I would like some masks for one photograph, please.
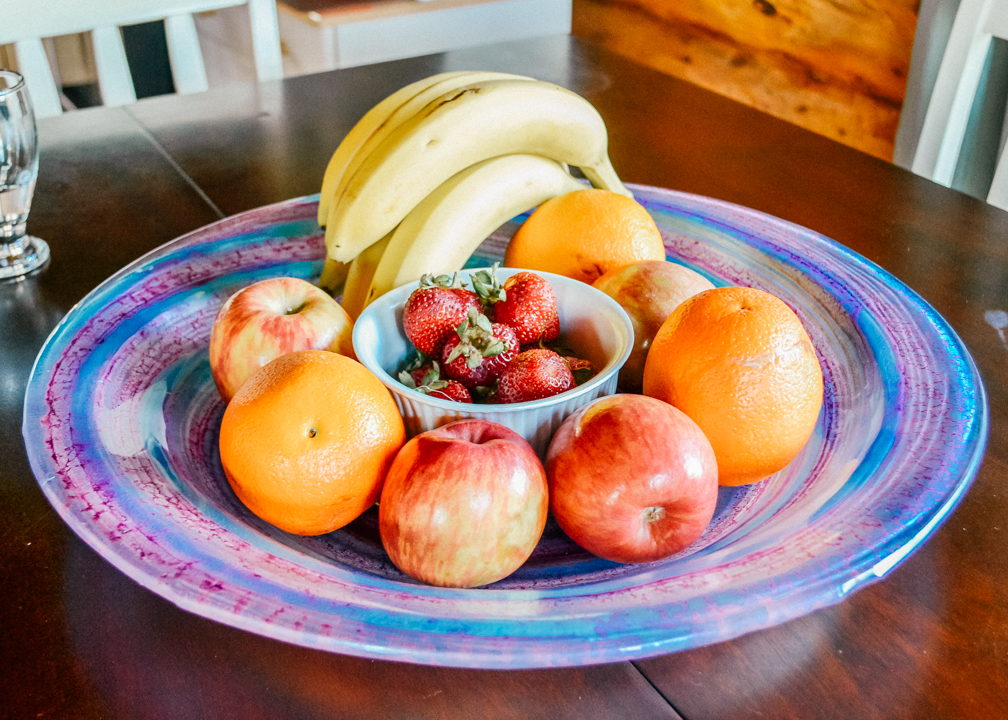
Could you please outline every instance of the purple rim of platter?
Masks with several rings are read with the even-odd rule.
[[[315,538],[293,537],[259,521],[236,500],[221,471],[216,437],[224,406],[210,376],[207,348],[213,318],[223,301],[238,288],[274,275],[318,278],[325,250],[316,222],[317,195],[262,208],[202,228],[149,253],[108,279],[72,310],[51,335],[36,361],[26,392],[23,431],[31,466],[45,495],[72,530],[129,577],[188,611],[246,630],[295,644],[353,655],[447,666],[513,668],[577,665],[642,658],[717,642],[792,619],[840,601],[853,591],[881,578],[930,536],[962,498],[979,468],[988,432],[988,405],[980,376],[964,345],[944,320],[906,285],[862,257],[810,230],[725,202],[644,186],[631,187],[661,228],[669,259],[689,265],[719,285],[755,286],[779,296],[799,314],[819,353],[827,391],[813,438],[792,464],[762,484],[721,490],[716,516],[700,541],[673,558],[640,566],[602,561],[576,547],[552,522],[529,562],[508,579],[482,589],[449,590],[419,585],[391,565],[381,548],[374,508],[342,530]],[[489,238],[469,262],[475,267],[500,258],[514,222]]]

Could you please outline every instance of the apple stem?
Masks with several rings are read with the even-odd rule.
[[[307,307],[307,302],[306,302],[294,308],[290,308],[286,311],[286,315],[290,315],[297,314],[303,311]]]

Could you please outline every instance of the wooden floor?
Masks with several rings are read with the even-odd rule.
[[[573,0],[573,34],[668,74],[680,77],[887,160],[892,160],[895,133],[903,100],[917,16],[918,0]]]

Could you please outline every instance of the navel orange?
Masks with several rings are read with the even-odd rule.
[[[376,502],[388,468],[406,438],[402,419],[388,391],[374,375],[355,360],[327,351],[301,351],[279,357],[255,372],[228,403],[221,425],[219,445],[223,469],[238,498],[256,515],[283,530],[300,535],[326,534],[347,524]]]
[[[682,303],[666,320],[655,337],[645,365],[642,392],[676,406],[697,423],[710,440],[717,459],[720,485],[739,485],[761,481],[784,467],[801,451],[814,430],[823,398],[822,372],[812,343],[797,316],[783,301],[761,290],[733,287],[703,291]]]
[[[654,221],[644,208],[632,198],[605,190],[587,188],[553,198],[542,204],[516,231],[507,248],[504,260],[505,266],[553,272],[590,283],[609,270],[646,260],[664,260],[666,256],[662,237]]]

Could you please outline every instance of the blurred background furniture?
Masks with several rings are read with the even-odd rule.
[[[701,86],[885,160],[890,160],[907,80],[920,0],[689,0],[574,0],[572,34],[668,74]]]
[[[279,31],[283,49],[284,74],[288,77],[530,37],[569,33],[571,28],[571,0],[383,0],[367,3],[342,0],[288,0],[277,3]],[[243,7],[233,7],[196,15],[195,22],[206,59],[211,86],[254,80],[249,62],[248,17]]]
[[[285,67],[290,75],[324,71],[530,37],[570,33],[572,0],[390,0],[384,2],[352,4],[334,2],[330,0],[286,0],[278,4],[280,32],[285,48]]]
[[[33,96],[37,117],[59,115],[67,101],[61,99],[43,39],[89,31],[93,48],[94,64],[103,105],[120,105],[134,102],[137,98],[119,27],[163,19],[170,64],[175,90],[183,94],[203,91],[208,88],[206,72],[192,13],[236,5],[247,6],[251,22],[251,44],[256,76],[259,80],[282,78],[281,53],[274,0],[106,0],[90,3],[53,1],[37,5],[27,12],[20,0],[0,0],[0,44],[13,43],[18,68],[25,77]]]
[[[248,82],[280,77],[279,64],[287,77],[510,40],[571,32],[571,0],[379,0],[365,3],[358,0],[292,0],[274,5],[273,0],[218,0],[211,2],[196,0],[151,0],[126,5],[127,13],[103,22],[119,26],[120,33],[99,31],[66,35],[85,27],[85,21],[52,23],[31,17],[30,34],[43,37],[44,54],[35,40],[17,45],[16,59],[13,44],[5,50],[2,43],[22,39],[25,20],[0,30],[0,65],[29,68],[27,75],[55,76],[55,86],[64,88],[63,107],[130,102],[139,97],[177,92],[188,93],[237,82]],[[114,77],[124,81],[108,87],[108,44],[111,40]],[[44,104],[54,115],[57,97],[47,89]],[[267,75],[261,70],[264,47],[270,69]],[[1,9],[18,0],[0,0]],[[133,75],[132,96],[126,79]],[[99,52],[103,73],[98,78]]]
[[[933,0],[930,4],[941,28],[947,25],[951,9],[956,12],[947,33],[938,28],[931,34],[922,23],[914,50],[915,60],[919,69],[921,92],[911,101],[909,89],[893,161],[946,186],[963,190],[1003,209],[1008,209],[1008,163],[1000,163],[1008,131],[1005,119],[1008,96],[1008,48],[1003,41],[1008,39],[1008,4],[1001,0],[961,0],[956,10],[953,2]],[[947,41],[935,40],[947,35]]]
[[[894,144],[893,161],[902,167],[910,169],[917,146],[928,105],[936,80],[942,57],[949,38],[960,0],[921,0],[904,98]]]
[[[571,33],[661,71],[693,82],[910,170],[921,146],[916,171],[975,197],[1001,203],[993,181],[995,165],[1005,143],[1005,107],[1008,102],[1008,44],[992,32],[975,33],[981,15],[993,23],[991,12],[1005,12],[1008,2],[956,0],[872,0],[861,6],[818,0],[699,0],[686,4],[670,0],[287,0],[276,4],[275,38],[279,34],[283,75],[292,76],[554,33]],[[132,78],[132,93],[138,97],[196,90],[265,78],[257,70],[251,7],[234,0],[217,0],[210,9],[172,20],[120,26],[129,64],[126,68],[116,47],[116,78]],[[101,94],[117,99],[110,87],[98,92],[96,61],[104,46],[87,33],[44,39],[49,66],[67,96],[80,107],[101,103]],[[13,30],[0,27],[0,65],[15,66],[13,45],[2,46]],[[969,79],[958,96],[952,89],[973,40]],[[947,60],[940,93],[934,94],[932,130],[922,134],[944,56]],[[129,82],[122,82],[125,101],[131,101]],[[147,0],[130,11],[161,3]],[[38,60],[43,54],[35,47],[28,54]],[[966,86],[977,87],[971,104]],[[0,0],[1,8],[17,0]],[[957,35],[952,33],[958,10]]]

